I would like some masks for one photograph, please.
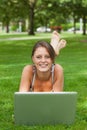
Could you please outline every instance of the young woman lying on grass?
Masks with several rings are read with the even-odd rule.
[[[63,73],[63,69],[61,65],[57,64],[55,64],[55,56],[57,56],[59,55],[59,51],[66,46],[66,41],[62,39],[63,40],[60,40],[60,36],[55,30],[52,34],[51,42],[50,44],[44,41],[41,41],[37,42],[33,48],[32,53],[32,57],[33,65],[28,65],[24,67],[22,74],[20,85],[19,91],[22,92],[34,91],[35,92],[48,92],[52,91],[57,92],[63,91],[64,78]]]

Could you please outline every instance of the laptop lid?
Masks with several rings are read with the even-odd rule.
[[[47,125],[64,124],[69,124],[73,123],[75,119],[76,107],[77,96],[77,92],[15,92],[14,97],[14,107],[15,123],[19,125]]]

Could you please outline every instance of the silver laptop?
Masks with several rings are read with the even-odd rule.
[[[47,125],[64,124],[71,124],[75,121],[76,109],[77,96],[77,92],[15,92],[14,97],[14,108],[15,124],[22,125]]]

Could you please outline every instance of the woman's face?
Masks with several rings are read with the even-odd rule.
[[[45,47],[38,47],[34,53],[33,57],[32,58],[33,61],[37,69],[38,70],[42,72],[45,72],[51,69],[52,64],[52,60],[48,52]]]

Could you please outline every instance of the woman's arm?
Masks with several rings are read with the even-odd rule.
[[[19,90],[21,92],[28,92],[30,88],[32,76],[32,66],[30,65],[26,65],[28,66],[25,66],[22,73],[20,85]]]
[[[54,74],[54,80],[53,91],[58,92],[63,91],[64,81],[64,79],[63,68],[58,64],[55,65]]]

